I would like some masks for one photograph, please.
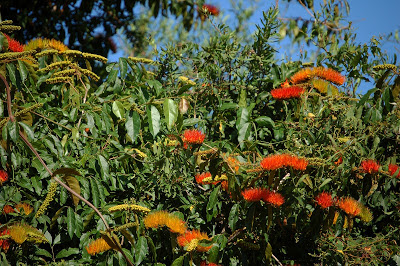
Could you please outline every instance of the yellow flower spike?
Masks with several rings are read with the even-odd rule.
[[[54,77],[58,77],[63,76],[61,77],[70,76],[76,73],[76,70],[74,69],[66,69],[68,70],[64,70],[57,72],[56,72],[51,76]]]
[[[228,181],[228,177],[224,174],[220,175],[222,176],[215,176],[214,181]]]
[[[135,222],[130,222],[132,223],[128,223],[121,226],[119,226],[113,229],[113,231],[120,231],[124,230],[128,228],[134,227],[138,227],[139,225],[139,224]]]
[[[87,69],[80,69],[81,73],[86,76],[89,76],[91,78],[95,81],[101,80],[100,79],[100,77],[98,75],[91,71]]]
[[[5,20],[0,22],[0,26],[7,25],[9,25],[13,23],[13,21],[11,20]]]
[[[69,56],[77,56],[81,57],[83,53],[81,51],[77,50],[67,50],[63,51],[59,54],[61,54]]]
[[[54,69],[59,68],[61,68],[72,64],[72,62],[70,61],[58,61],[60,62],[56,62],[49,65],[45,67],[38,70],[38,71],[43,72],[47,72]]]
[[[147,156],[147,155],[138,149],[136,148],[132,149],[142,158],[146,158]]]
[[[187,84],[190,85],[195,86],[196,84],[195,82],[186,77],[182,76],[181,75],[178,79],[182,82]]]
[[[88,59],[92,59],[105,63],[107,63],[108,59],[102,56],[94,54],[88,53],[82,53],[82,57]]]
[[[52,201],[57,190],[58,183],[56,182],[51,182],[49,186],[48,192],[45,199],[43,203],[40,207],[35,215],[36,218],[40,217],[44,213],[51,201]]]
[[[72,77],[54,77],[56,78],[52,78],[46,79],[46,83],[48,84],[63,83],[72,83],[73,79]]]
[[[194,239],[192,240],[191,240],[189,244],[186,246],[186,250],[189,252],[190,252],[196,249],[198,245],[199,241],[198,239]]]
[[[379,65],[373,66],[373,69],[376,70],[383,70],[387,69],[396,70],[397,68],[397,66],[392,64],[383,64]]]
[[[35,55],[37,57],[35,58],[39,58],[41,57],[55,54],[59,54],[59,51],[55,49],[47,49],[49,50],[44,50],[40,52]]]
[[[212,176],[210,176],[205,178],[201,181],[204,183],[209,183],[213,182],[213,180]]]
[[[20,26],[10,25],[0,25],[0,32],[9,32],[19,30],[22,28]]]
[[[25,57],[34,53],[36,52],[34,51],[25,51],[21,52],[13,52],[1,53],[0,56],[0,61],[3,60],[8,60],[21,59]]]
[[[135,63],[140,63],[151,64],[155,64],[158,63],[150,59],[144,58],[132,57],[128,57],[128,59]]]
[[[151,210],[145,207],[139,205],[131,204],[120,204],[122,205],[117,205],[109,208],[108,210],[109,212],[124,211],[129,211],[147,213],[151,211]]]

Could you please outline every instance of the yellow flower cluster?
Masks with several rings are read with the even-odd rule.
[[[121,204],[109,208],[108,210],[109,212],[124,211],[129,211],[138,212],[147,213],[151,211],[150,209],[139,205],[131,204]]]
[[[186,226],[184,221],[174,215],[169,213],[166,211],[160,210],[162,211],[156,211],[148,214],[144,219],[144,224],[146,228],[156,228],[161,226],[165,226],[168,227],[171,232],[182,234],[187,230]]]
[[[43,203],[40,207],[35,215],[36,218],[40,217],[44,213],[51,201],[52,201],[57,190],[58,183],[56,182],[51,182],[49,187],[48,192],[45,199]]]

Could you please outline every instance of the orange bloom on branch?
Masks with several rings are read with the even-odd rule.
[[[100,238],[93,241],[86,247],[86,249],[89,255],[93,255],[92,256],[97,254],[111,249],[112,247],[108,244],[106,240],[102,238]]]
[[[220,12],[220,11],[216,6],[208,4],[203,4],[202,7],[202,11],[210,14],[214,16],[218,16]]]
[[[291,82],[294,84],[297,84],[305,82],[315,77],[318,77],[336,84],[341,85],[345,82],[345,77],[338,72],[332,69],[321,67],[317,67],[313,68],[309,68],[303,69],[294,74],[291,78]]]
[[[8,205],[4,205],[3,210],[3,211],[5,214],[14,213],[16,212],[14,208],[12,206]]]
[[[358,215],[359,214],[360,214],[362,206],[359,202],[354,199],[350,197],[346,197],[339,200],[338,205],[338,207],[344,211],[344,212],[353,217]]]
[[[389,169],[388,169],[391,176],[393,176],[399,168],[399,166],[393,164],[389,164]],[[398,172],[397,176],[394,177],[399,178],[400,178],[400,170],[399,173]]]
[[[297,86],[293,86],[289,87],[285,87],[273,89],[271,92],[271,94],[274,99],[281,100],[293,98],[298,98],[306,91],[302,88]]]
[[[169,213],[166,211],[160,210],[162,211],[156,211],[148,214],[144,219],[144,224],[146,228],[156,228],[164,226],[167,226],[171,232],[176,233],[183,234],[186,230],[187,229],[184,221],[174,215]]]
[[[3,33],[3,35],[7,38],[8,44],[8,50],[12,52],[23,52],[24,50],[24,46],[22,45],[17,41],[13,39],[6,34]]]
[[[379,163],[374,160],[368,159],[370,160],[365,160],[361,162],[361,167],[363,172],[371,174],[379,172],[378,171],[380,166]]]
[[[267,189],[259,188],[251,188],[245,190],[241,193],[244,199],[249,202],[254,202],[259,201],[265,198],[268,192],[267,193]]]
[[[308,164],[307,160],[303,158],[299,158],[295,156],[288,154],[277,154],[275,155],[271,155],[263,159],[260,163],[261,167],[266,170],[274,170],[285,167],[289,166],[296,170],[305,170]]]
[[[205,134],[200,131],[201,130],[193,129],[187,129],[189,130],[185,130],[183,134],[183,138],[182,138],[184,143],[193,144],[201,144],[204,142],[205,138]]]
[[[326,192],[323,192],[316,196],[315,200],[318,205],[322,208],[324,209],[332,206],[333,204],[333,199],[331,194]]]
[[[211,179],[212,176],[210,172],[204,172],[206,173],[199,174],[198,173],[195,177],[197,183],[202,185],[207,184],[209,184],[209,182],[203,182],[204,179]]]
[[[6,239],[0,239],[0,250],[4,250],[4,252],[7,252],[9,248],[10,244],[10,240]],[[0,232],[0,236],[7,235],[9,234],[9,229],[6,228],[4,229]]]
[[[278,207],[282,205],[285,201],[284,197],[280,193],[272,191],[267,191],[267,192],[263,199],[266,202],[273,205],[274,207]]]
[[[191,243],[192,240],[199,240],[197,241],[206,240],[210,240],[206,233],[202,232],[201,232],[198,230],[193,230],[191,231],[187,231],[183,234],[179,235],[177,238],[177,242],[179,246],[184,247],[190,243]],[[198,245],[196,249],[200,252],[206,252],[211,248],[211,244],[210,246],[200,246]]]
[[[5,183],[8,179],[8,175],[6,171],[2,170],[0,170],[0,186],[4,181]]]

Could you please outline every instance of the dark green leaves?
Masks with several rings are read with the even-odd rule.
[[[137,112],[133,111],[129,111],[127,114],[125,126],[127,131],[128,136],[130,137],[132,142],[135,143],[138,136],[140,132],[141,124],[141,120],[140,116]]]

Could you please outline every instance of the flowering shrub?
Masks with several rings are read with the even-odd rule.
[[[168,47],[152,59],[128,57],[110,64],[105,57],[70,49],[56,40],[36,39],[23,46],[9,36],[20,27],[9,21],[0,22],[0,76],[2,85],[0,107],[1,148],[0,193],[0,243],[2,264],[25,264],[55,263],[117,265],[176,265],[319,264],[353,264],[394,263],[399,260],[399,162],[400,121],[397,67],[379,67],[378,61],[361,61],[369,52],[379,56],[379,63],[387,63],[378,46],[364,47],[355,45],[349,36],[341,43],[326,47],[329,54],[320,54],[314,68],[304,68],[302,62],[276,61],[271,44],[279,25],[277,10],[271,8],[265,15],[253,42],[241,45],[240,39],[222,25],[203,47],[193,43]],[[378,83],[361,98],[350,92],[358,78],[355,69],[370,71]],[[102,69],[102,73],[94,73],[93,65]]]

